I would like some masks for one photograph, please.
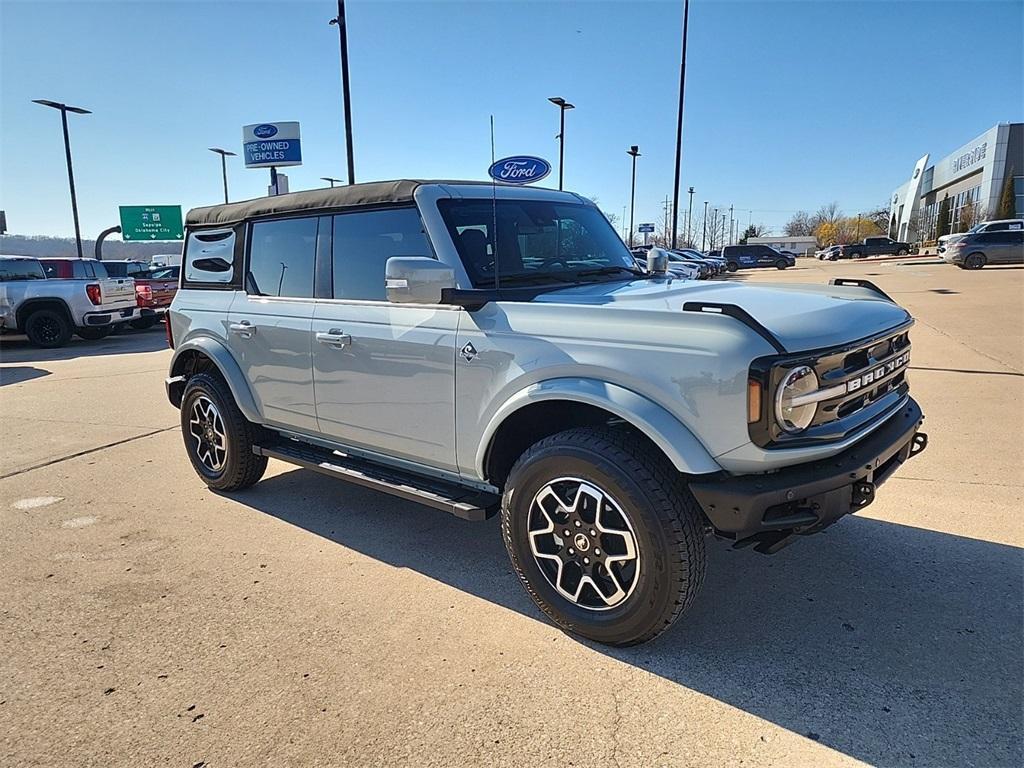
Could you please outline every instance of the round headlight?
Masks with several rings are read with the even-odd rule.
[[[787,372],[779,385],[775,400],[775,413],[778,424],[785,431],[791,433],[800,432],[809,426],[815,416],[817,408],[817,402],[801,404],[802,397],[818,390],[818,378],[809,366],[798,366]]]

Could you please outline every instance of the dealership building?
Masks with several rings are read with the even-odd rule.
[[[933,164],[929,164],[930,155],[926,154],[917,161],[908,180],[892,193],[890,211],[890,236],[903,241],[927,240],[935,236],[939,206],[948,194],[950,202],[950,231],[956,231],[966,208],[975,216],[979,213],[989,219],[997,209],[1006,175],[1013,174],[1017,216],[1024,216],[1024,123],[999,123]]]

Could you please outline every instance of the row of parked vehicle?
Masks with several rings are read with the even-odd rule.
[[[179,266],[155,268],[140,261],[106,261],[72,258],[35,258],[20,256],[0,256],[0,333],[24,333],[34,345],[46,348],[62,347],[75,335],[88,340],[98,340],[121,328],[148,329],[160,322],[170,306],[178,286]]]
[[[899,241],[883,236],[865,237],[861,242],[846,244],[839,244],[828,246],[816,252],[816,257],[821,260],[856,259],[882,255],[903,256],[909,255],[914,248],[910,243]]]
[[[790,253],[777,251],[766,245],[751,244],[727,246],[720,251],[712,251],[705,253],[692,248],[674,249],[663,249],[668,256],[670,273],[681,279],[707,279],[729,272],[734,272],[743,269],[772,267],[780,270],[795,266],[795,256]],[[632,249],[633,254],[641,265],[646,268],[648,254],[652,246],[640,246]]]

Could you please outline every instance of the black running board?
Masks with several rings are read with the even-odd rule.
[[[493,516],[498,510],[500,499],[497,495],[376,463],[371,461],[295,440],[286,440],[267,446],[253,446],[254,453],[283,461],[358,485],[366,487],[450,513],[466,520],[481,521]]]

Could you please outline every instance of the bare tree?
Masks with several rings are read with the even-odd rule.
[[[796,211],[784,228],[784,234],[788,236],[806,236],[813,235],[816,224],[811,216],[805,211]]]
[[[844,215],[837,202],[833,202],[826,205],[822,205],[815,214],[814,218],[816,225],[826,224],[835,225],[842,219]]]

